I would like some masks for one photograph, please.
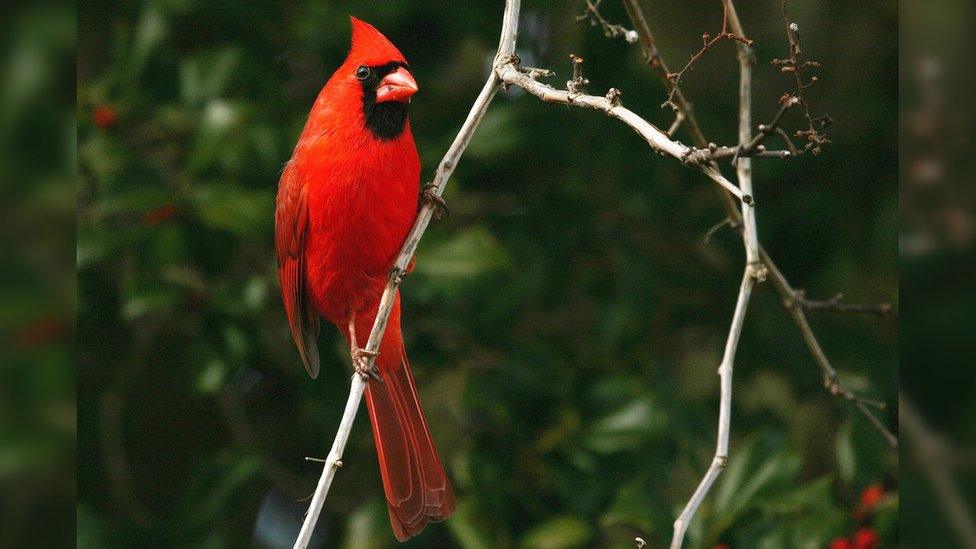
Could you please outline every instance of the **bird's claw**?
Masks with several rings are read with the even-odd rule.
[[[377,357],[379,353],[356,347],[352,351],[352,358],[355,371],[367,382],[370,378],[384,384],[384,380],[379,375],[377,366],[373,363],[371,364],[368,359]]]
[[[449,216],[450,212],[443,197],[436,193],[437,185],[429,183],[424,185],[422,192],[422,196],[423,200],[431,204],[434,209],[434,215],[438,220],[445,216]]]

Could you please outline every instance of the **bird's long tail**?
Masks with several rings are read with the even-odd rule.
[[[392,527],[397,540],[404,541],[417,534],[431,521],[438,522],[450,517],[455,509],[453,489],[443,467],[427,425],[405,351],[400,330],[399,313],[399,296],[397,296],[376,362],[383,382],[370,380],[366,393],[366,400],[372,427]],[[359,346],[365,346],[373,321],[373,315],[367,314],[355,320]]]

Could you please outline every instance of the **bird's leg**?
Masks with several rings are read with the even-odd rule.
[[[449,216],[450,214],[449,210],[443,197],[436,193],[437,185],[432,183],[428,183],[423,186],[421,196],[423,201],[430,203],[433,206],[436,219],[440,219],[444,216]]]
[[[379,375],[375,362],[371,365],[368,359],[377,357],[379,352],[368,351],[358,346],[358,341],[356,337],[355,318],[355,313],[352,313],[349,320],[348,329],[350,337],[350,349],[354,370],[367,381],[371,378],[379,382],[383,383],[382,379]]]

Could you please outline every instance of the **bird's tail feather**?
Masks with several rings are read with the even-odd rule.
[[[383,383],[371,381],[366,392],[366,401],[370,416],[391,523],[397,540],[403,541],[417,534],[431,521],[440,522],[453,514],[455,506],[453,490],[445,472],[426,423],[409,366],[401,344],[400,365],[392,368],[379,368]]]
[[[397,299],[376,363],[383,382],[370,381],[366,393],[366,401],[372,427],[392,527],[397,540],[404,541],[419,533],[430,522],[439,522],[451,516],[455,509],[453,489],[441,462],[425,419],[399,330],[399,299]],[[356,338],[367,338],[372,320],[357,319],[357,332],[366,332]]]

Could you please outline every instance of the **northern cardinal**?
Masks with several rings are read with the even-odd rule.
[[[276,203],[276,251],[281,291],[292,336],[310,377],[317,377],[320,365],[316,341],[320,316],[336,325],[348,342],[357,372],[373,375],[365,394],[393,531],[401,542],[419,533],[431,521],[443,521],[455,511],[454,494],[429,431],[404,349],[400,323],[400,300],[397,294],[374,367],[379,371],[367,372],[364,347],[377,312],[379,299],[402,244],[415,219],[421,198],[419,157],[408,120],[408,105],[418,87],[401,52],[372,25],[352,17],[352,48],[346,59],[319,93],[290,161],[281,173]]]

